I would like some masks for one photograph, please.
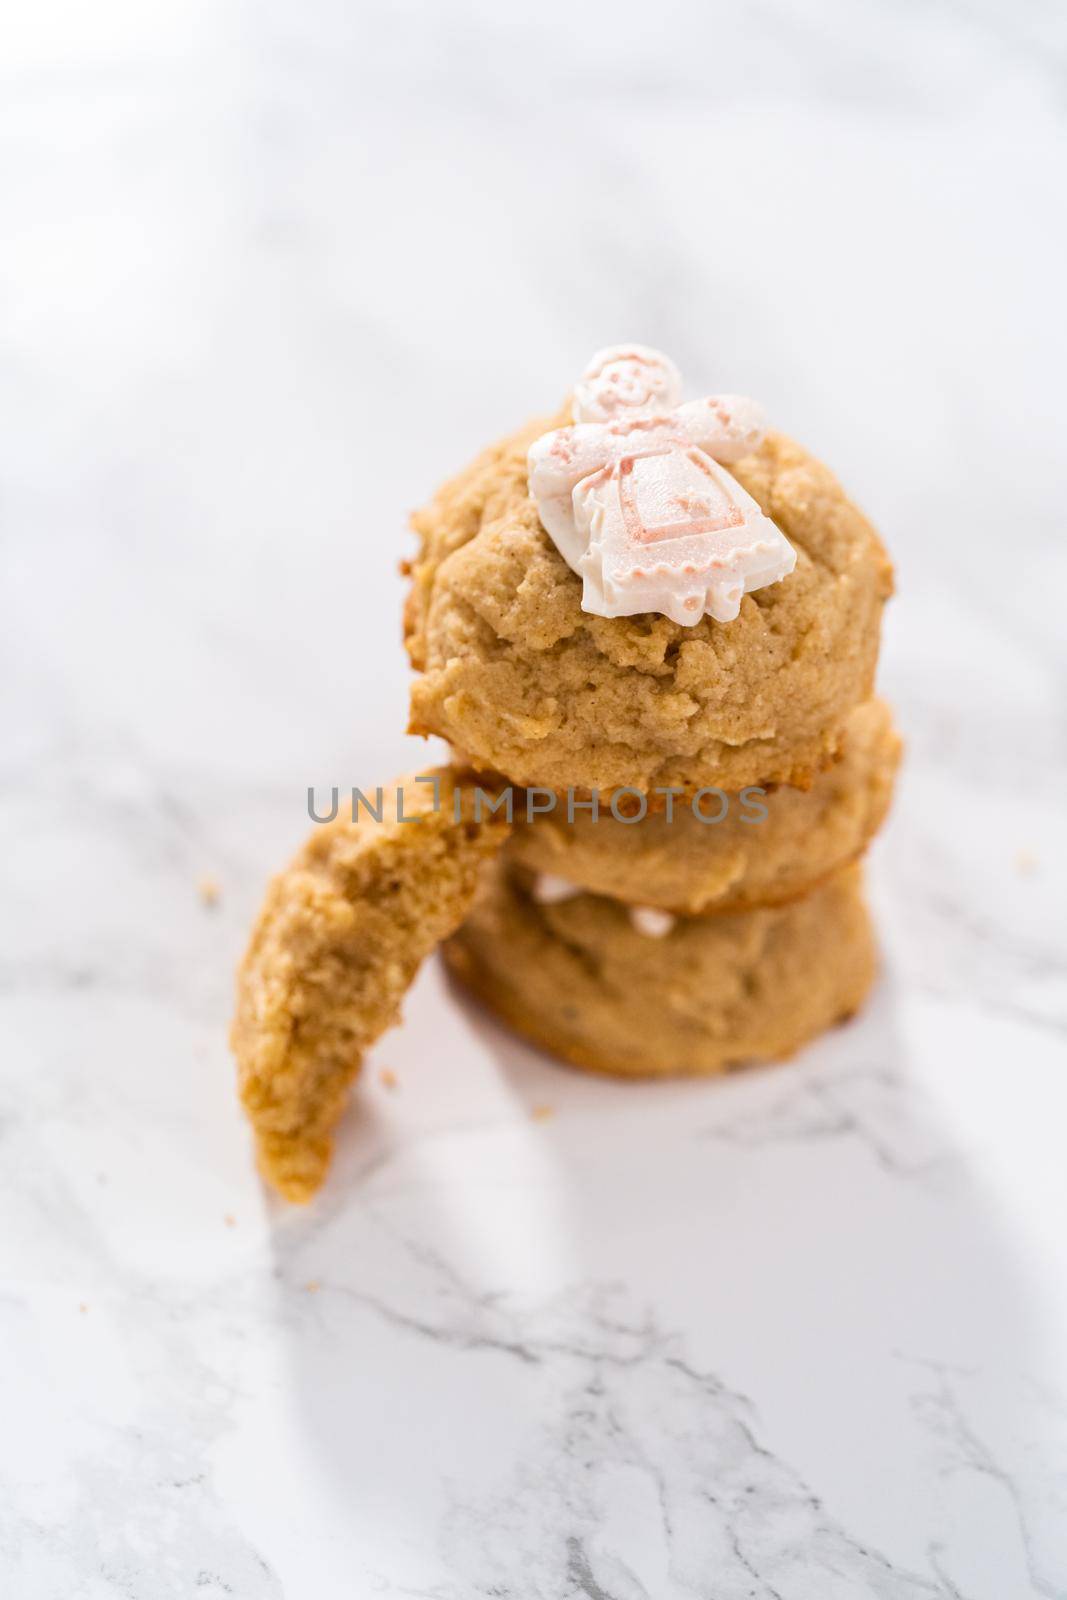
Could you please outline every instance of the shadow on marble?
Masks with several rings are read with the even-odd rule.
[[[296,1423],[308,1467],[357,1521],[366,1577],[381,1593],[640,1596],[809,1595],[950,1596],[976,1550],[1042,1584],[1056,1559],[1052,1525],[1009,1459],[1018,1374],[1041,1370],[1046,1358],[1019,1253],[982,1175],[981,1151],[964,1150],[916,1075],[892,982],[884,979],[866,1012],[785,1064],[712,1081],[628,1085],[559,1068],[463,1000],[455,1015],[491,1059],[519,1115],[489,1116],[398,1143],[368,1114],[346,1135],[328,1191],[310,1213],[280,1216],[273,1239]]]

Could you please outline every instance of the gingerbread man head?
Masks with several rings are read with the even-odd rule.
[[[644,345],[631,344],[608,347],[598,352],[589,363],[574,390],[573,413],[576,422],[610,423],[626,413],[641,411],[666,412],[677,406],[681,396],[681,376],[674,363],[661,353]]]

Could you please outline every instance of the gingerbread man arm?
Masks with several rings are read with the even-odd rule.
[[[536,440],[528,452],[529,492],[539,501],[570,495],[576,485],[584,478],[599,470],[613,458],[613,442],[607,429],[602,424],[577,424],[547,433]]]
[[[722,464],[727,465],[739,460],[757,448],[765,433],[764,413],[757,403],[743,396],[724,395],[708,397],[683,404],[673,413],[673,417],[691,443]]]

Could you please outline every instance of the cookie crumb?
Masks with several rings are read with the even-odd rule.
[[[387,1089],[394,1090],[399,1087],[399,1081],[396,1074],[392,1069],[386,1068],[382,1068],[379,1074],[379,1078],[382,1085]]]
[[[213,908],[218,904],[221,893],[221,886],[217,878],[210,874],[205,874],[200,877],[197,884],[197,892],[202,904],[208,908]]]
[[[223,1219],[226,1226],[231,1228],[236,1226],[236,1217],[231,1213],[226,1213]]]
[[[544,1121],[553,1117],[555,1113],[553,1106],[541,1104],[533,1107],[530,1114],[532,1119],[536,1121]]]
[[[305,1291],[310,1294],[318,1293],[321,1286],[318,1280],[311,1280],[304,1285]]]
[[[1038,861],[1037,855],[1029,849],[1023,848],[1017,851],[1014,864],[1017,871],[1023,875],[1030,875],[1037,869]]]
[[[80,1314],[87,1314],[89,1307],[85,1302],[80,1303],[78,1308]]]

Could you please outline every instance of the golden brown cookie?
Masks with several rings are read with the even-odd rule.
[[[587,893],[549,907],[534,903],[500,861],[487,868],[470,916],[444,949],[450,970],[492,1010],[535,1043],[577,1066],[623,1076],[715,1074],[749,1061],[779,1059],[857,1009],[871,985],[876,965],[872,932],[862,896],[859,867],[846,868],[804,898],[785,906],[707,918],[680,919],[666,936],[653,938],[636,930],[621,903]]]
[[[602,619],[580,609],[582,586],[544,531],[527,490],[526,453],[532,439],[568,417],[534,421],[484,453],[413,519],[421,544],[405,615],[408,650],[417,676],[411,694],[411,730],[442,735],[465,752],[478,768],[502,772],[514,782],[559,790],[718,786],[730,790],[771,781],[805,784],[835,750],[846,718],[872,692],[883,604],[892,588],[891,567],[877,534],[825,467],[790,440],[774,434],[731,471],[797,549],[797,567],[787,579],[745,596],[738,619],[723,625],[706,618],[688,628],[657,615]]]
[[[473,822],[466,794],[457,820],[454,811],[455,778],[449,768],[427,773],[433,783],[408,778],[384,791],[380,823],[362,811],[316,828],[290,867],[272,881],[239,973],[231,1044],[237,1058],[240,1095],[255,1132],[259,1167],[268,1181],[288,1199],[304,1201],[321,1185],[329,1162],[332,1129],[341,1114],[364,1051],[399,1018],[399,1006],[424,956],[458,925],[471,903],[480,865],[501,848],[508,829],[500,817]]]
[[[789,787],[703,795],[696,804],[685,798],[675,800],[670,810],[627,821],[616,820],[604,799],[594,820],[585,806],[570,809],[561,796],[552,811],[525,823],[521,794],[514,801],[515,828],[504,854],[511,863],[623,901],[692,915],[727,912],[792,900],[861,854],[885,817],[902,748],[887,704],[875,699],[856,709],[846,723],[840,759],[817,776],[809,792]]]

